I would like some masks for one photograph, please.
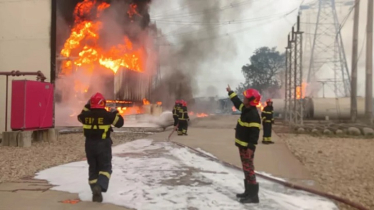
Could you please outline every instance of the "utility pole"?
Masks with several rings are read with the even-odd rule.
[[[367,33],[366,54],[366,81],[365,102],[365,116],[367,117],[367,121],[371,124],[373,123],[373,94],[372,90],[373,86],[372,82],[373,80],[373,30],[373,6],[374,8],[373,0],[368,0],[368,4],[367,25]]]
[[[357,75],[358,45],[358,38],[359,20],[360,4],[360,0],[355,0],[354,11],[354,17],[353,36],[353,40],[352,59],[351,80],[351,120],[352,122],[356,122],[357,118]]]

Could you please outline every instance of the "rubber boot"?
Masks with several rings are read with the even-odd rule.
[[[92,187],[92,194],[93,192],[92,201],[95,202],[99,202],[101,203],[103,201],[102,190],[100,186],[98,185],[96,185]]]
[[[246,196],[244,198],[243,196],[240,200],[241,203],[259,203],[259,199],[258,195],[259,189],[259,184],[257,183],[255,184],[247,184],[247,188],[246,188],[248,193],[244,195]]]

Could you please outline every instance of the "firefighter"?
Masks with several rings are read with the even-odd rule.
[[[254,89],[248,89],[243,92],[244,98],[243,103],[239,98],[236,93],[231,90],[230,85],[226,89],[231,100],[235,107],[240,111],[241,111],[241,115],[236,126],[235,139],[235,145],[238,147],[242,164],[244,175],[245,176],[244,183],[245,192],[243,193],[235,195],[240,199],[240,203],[259,203],[259,199],[258,195],[259,189],[259,185],[256,180],[256,177],[254,169],[254,155],[258,141],[259,137],[261,122],[261,118],[256,106],[260,103],[261,97],[260,93]]]
[[[180,106],[180,101],[178,100],[176,100],[175,103],[173,110],[173,114],[174,124],[175,129],[177,129],[178,121],[178,114]]]
[[[78,117],[78,119],[83,125],[85,140],[85,149],[87,161],[89,165],[89,184],[93,193],[92,202],[103,202],[102,192],[107,192],[110,178],[112,171],[112,166],[111,162],[112,158],[112,153],[111,148],[112,142],[110,135],[112,129],[111,124],[118,128],[122,127],[124,123],[123,117],[114,108],[110,113],[105,109],[106,101],[102,94],[97,93],[90,98],[90,104],[85,106],[82,112]]]
[[[189,118],[187,110],[187,102],[186,102],[183,100],[181,100],[181,105],[179,109],[178,116],[178,136],[187,135],[188,124]]]
[[[272,144],[274,143],[271,138],[272,130],[272,124],[274,124],[273,111],[273,103],[271,99],[269,99],[266,101],[266,105],[263,110],[261,114],[262,119],[263,131],[263,139],[262,143],[265,144]]]

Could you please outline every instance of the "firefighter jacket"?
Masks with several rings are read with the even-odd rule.
[[[122,127],[124,123],[124,118],[117,112],[119,111],[113,112],[109,112],[104,109],[92,109],[88,111],[84,111],[78,116],[78,120],[83,124],[84,136],[88,139],[93,140],[102,139],[106,139],[110,138],[110,134],[112,130],[111,124],[112,125],[118,128]]]
[[[259,112],[255,106],[245,107],[241,100],[240,100],[235,92],[229,91],[229,96],[235,107],[240,111],[241,111],[241,115],[238,121],[236,126],[235,141],[236,146],[241,147],[249,148],[253,148],[257,145],[259,137],[260,132],[261,120]]]
[[[173,109],[173,115],[174,117],[178,117],[178,114],[180,106],[179,105],[175,105]]]
[[[178,110],[178,119],[181,120],[189,120],[188,112],[187,111],[187,107],[185,106],[181,106]]]
[[[262,122],[265,123],[274,123],[273,110],[273,106],[265,106],[261,114]]]

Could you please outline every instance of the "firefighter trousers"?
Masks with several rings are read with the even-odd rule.
[[[179,123],[178,128],[178,135],[188,134],[187,133],[188,125],[188,121],[185,119],[179,119],[178,122]]]
[[[245,179],[248,184],[256,184],[256,178],[254,164],[254,159],[255,147],[251,148],[249,148],[239,147],[239,151],[243,170]]]
[[[263,125],[263,141],[272,141],[271,137],[272,131],[272,123],[270,122],[264,122]]]
[[[109,184],[109,180],[112,173],[112,150],[111,148],[112,144],[112,140],[109,138],[105,139],[98,139],[92,140],[90,139],[86,139],[85,146],[86,155],[87,161],[89,165],[89,183],[91,188],[96,185],[100,185],[102,192],[107,192]]]
[[[178,116],[173,116],[174,122],[174,126],[177,126],[178,124]]]

